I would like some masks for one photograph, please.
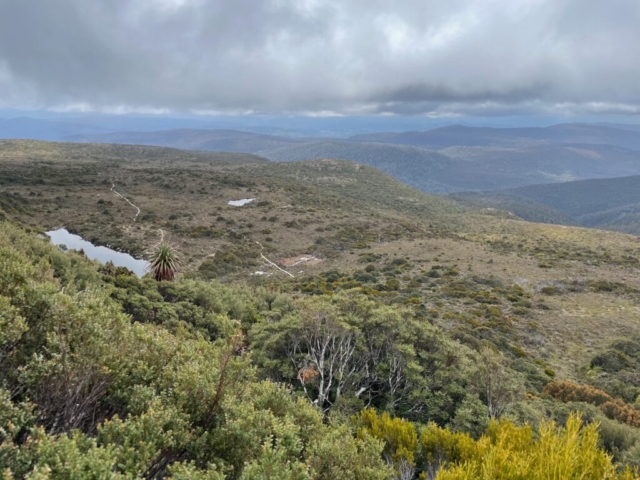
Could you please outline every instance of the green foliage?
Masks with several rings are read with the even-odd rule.
[[[198,273],[201,278],[208,279],[222,278],[239,270],[245,268],[254,267],[258,265],[259,249],[253,242],[238,242],[233,245],[226,245],[221,247],[214,255],[207,258],[198,266]]]
[[[544,399],[544,407],[523,400],[523,376],[514,371],[524,365],[545,368],[509,342],[501,354],[479,342],[479,353],[471,350],[419,314],[421,307],[382,303],[377,298],[347,287],[357,276],[365,283],[387,278],[398,280],[398,290],[384,294],[403,295],[404,288],[420,288],[424,281],[442,282],[473,302],[473,318],[502,335],[512,335],[501,320],[512,306],[528,302],[528,296],[516,286],[506,287],[487,279],[448,275],[452,268],[438,268],[445,274],[435,280],[412,272],[412,263],[401,257],[349,276],[335,270],[322,277],[337,289],[331,295],[284,294],[280,289],[223,284],[180,277],[172,281],[139,278],[111,265],[99,266],[75,252],[63,253],[46,241],[7,224],[0,224],[0,462],[9,478],[132,478],[221,479],[314,478],[381,479],[435,474],[476,462],[485,442],[497,442],[499,428],[518,434],[520,428],[505,421],[488,425],[490,416],[529,419],[553,415],[566,417],[575,404]],[[628,405],[603,397],[602,412],[591,406],[589,421],[600,422],[601,444],[621,464],[640,465],[640,446],[636,430],[605,418],[604,414],[631,423]],[[633,363],[639,351],[631,341],[611,346]]]
[[[314,297],[303,299],[296,303],[296,310],[283,316],[279,321],[258,322],[252,327],[249,336],[256,363],[267,376],[297,385],[315,404],[327,410],[343,396],[354,397],[370,405],[413,420],[433,419],[444,424],[455,416],[456,409],[470,393],[467,388],[472,371],[470,359],[473,355],[471,351],[447,338],[442,331],[428,323],[415,318],[410,310],[400,307],[388,307],[362,297],[344,294],[331,297]]]
[[[605,391],[613,397],[617,397],[627,403],[634,403],[640,395],[640,344],[636,338],[631,338],[614,342],[608,348],[594,356],[587,367],[583,371],[586,379],[596,387]]]
[[[509,371],[505,357],[501,354],[494,351],[488,348],[484,348],[481,352],[477,373],[474,378],[475,386],[479,394],[485,401],[491,418],[499,418],[507,409],[521,394],[523,389],[522,384],[519,378]]]
[[[358,438],[355,442],[350,440],[351,433],[345,426],[331,429],[328,433],[310,447],[308,463],[310,467],[312,478],[323,480],[343,479],[348,480],[378,480],[389,479],[393,477],[393,471],[382,459],[381,454],[383,447],[383,443],[370,437]]]
[[[150,268],[156,281],[173,281],[179,265],[179,260],[173,248],[168,244],[163,242],[156,246],[150,256]]]
[[[370,438],[358,439],[346,428],[324,425],[321,412],[280,384],[259,380],[245,350],[245,341],[238,324],[229,320],[227,314],[249,321],[254,315],[240,294],[230,299],[229,290],[192,281],[158,283],[107,270],[102,280],[98,274],[87,277],[86,289],[78,292],[73,281],[89,263],[85,260],[76,267],[62,261],[58,280],[51,265],[64,255],[56,248],[2,223],[0,235],[5,241],[0,258],[0,364],[0,462],[7,478],[193,478],[209,479],[234,478],[335,478],[387,478],[391,476],[380,454],[382,445]],[[170,331],[160,324],[134,322],[120,310],[118,291],[139,296],[150,303],[175,305],[184,302],[179,311],[195,306],[196,316],[208,312],[220,318],[217,341],[169,322]],[[264,310],[276,313],[288,304],[264,292],[256,299]],[[61,277],[70,279],[69,288],[60,288]],[[330,453],[337,444],[341,450]]]
[[[607,418],[602,415],[598,415],[594,420],[598,426],[599,439],[601,447],[610,454],[617,463],[621,465],[629,465],[635,468],[640,467],[640,430],[612,419]]]

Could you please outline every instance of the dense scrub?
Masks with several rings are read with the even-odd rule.
[[[596,405],[607,417],[635,427],[640,427],[640,411],[636,410],[633,405],[629,405],[620,399],[612,397],[605,392],[587,385],[579,385],[568,382],[551,382],[545,387],[544,392],[564,402],[581,402],[590,403]]]
[[[242,330],[226,314],[216,317],[220,331],[208,336],[176,324],[171,332],[147,319],[134,323],[109,296],[118,292],[102,282],[96,268],[74,253],[62,254],[43,241],[3,225],[0,258],[0,354],[1,370],[0,464],[8,478],[160,478],[168,475],[174,478],[301,478],[387,478],[389,471],[380,456],[381,444],[370,438],[354,438],[346,428],[323,425],[322,413],[284,386],[261,379],[249,359]],[[343,447],[331,454],[332,447],[339,441]]]
[[[640,445],[636,429],[605,418],[588,404],[565,404],[542,395],[541,389],[518,370],[514,355],[494,341],[459,342],[452,333],[429,321],[415,305],[383,301],[358,289],[337,289],[329,294],[308,295],[275,288],[226,285],[183,277],[171,282],[136,277],[122,268],[93,263],[77,252],[62,253],[44,239],[3,222],[0,227],[0,465],[6,478],[57,478],[294,479],[478,478],[476,472],[512,472],[502,478],[591,478],[634,478],[630,472],[617,475],[615,463],[635,465]],[[442,286],[442,296],[469,295],[481,306],[526,304],[527,296],[514,287],[468,283],[464,287],[445,271],[437,278],[449,278]],[[571,464],[558,463],[561,476],[542,476],[538,459],[551,449],[559,461],[571,455]],[[535,423],[548,416],[567,423],[566,430],[543,422],[535,438],[533,427],[515,426],[524,421]],[[569,413],[576,409],[585,410],[586,429]],[[499,323],[484,326],[485,330],[500,329]]]
[[[565,428],[559,427],[553,421],[541,423],[536,433],[530,426],[516,426],[507,421],[492,421],[483,435],[477,441],[467,434],[455,432],[430,424],[418,431],[413,424],[400,419],[392,419],[386,413],[379,417],[373,410],[366,410],[352,420],[358,427],[358,436],[363,437],[370,435],[383,441],[385,446],[383,454],[396,468],[402,478],[410,478],[417,471],[423,472],[420,477],[441,480],[476,479],[584,479],[630,479],[637,478],[631,467],[618,472],[605,452],[598,447],[598,433],[595,425],[584,426],[577,415],[569,416]]]

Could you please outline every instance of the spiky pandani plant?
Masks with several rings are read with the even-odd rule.
[[[178,256],[172,246],[165,242],[160,242],[153,250],[150,256],[150,264],[149,269],[154,275],[155,281],[161,281],[165,280],[170,281],[174,280],[176,274],[180,264]]]

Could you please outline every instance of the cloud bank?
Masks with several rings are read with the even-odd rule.
[[[0,0],[0,107],[129,112],[259,113],[328,115],[411,114],[441,116],[527,114],[573,115],[600,113],[640,114],[640,1],[631,0],[333,0]]]

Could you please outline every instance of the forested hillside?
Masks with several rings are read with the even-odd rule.
[[[276,161],[299,161],[318,158],[329,158],[350,160],[373,166],[414,187],[427,192],[440,193],[457,192],[465,190],[497,190],[540,183],[554,183],[579,179],[611,177],[638,174],[640,152],[605,145],[569,146],[546,145],[533,148],[453,147],[437,151],[417,147],[379,143],[353,143],[342,141],[323,141],[321,142],[293,144],[257,152],[263,157]]]
[[[379,133],[368,134],[353,136],[351,140],[362,142],[381,142],[417,146],[433,149],[441,149],[454,146],[499,147],[507,148],[522,147],[530,147],[538,145],[560,144],[611,145],[635,150],[640,149],[640,138],[633,130],[633,126],[629,129],[616,125],[601,125],[574,123],[552,125],[548,127],[506,128],[471,127],[457,125],[419,132]]]
[[[636,235],[640,234],[640,176],[635,176],[617,178],[589,180],[542,185],[535,185],[498,192],[472,193],[457,194],[452,196],[462,204],[474,208],[492,207],[507,210],[524,219],[533,221],[590,227],[624,232]]]
[[[498,192],[481,193],[463,192],[449,195],[448,197],[469,208],[474,209],[498,209],[509,212],[518,217],[531,222],[546,223],[564,225],[578,225],[578,221],[570,216],[541,203],[529,199],[505,192]]]
[[[518,196],[527,198],[550,206],[576,218],[598,212],[640,203],[640,176],[630,176],[621,178],[607,179],[598,179],[575,182],[568,182],[556,185],[537,185],[514,190],[510,193]]]
[[[372,166],[407,184],[426,192],[443,193],[473,188],[480,182],[503,185],[508,182],[499,174],[490,180],[488,172],[471,171],[467,176],[465,161],[453,159],[434,151],[418,148],[377,143],[365,144],[355,144],[344,141],[327,140],[318,142],[288,145],[273,149],[260,150],[260,155],[277,162],[290,162],[314,159],[340,159],[353,161]],[[459,172],[456,176],[453,171]]]

